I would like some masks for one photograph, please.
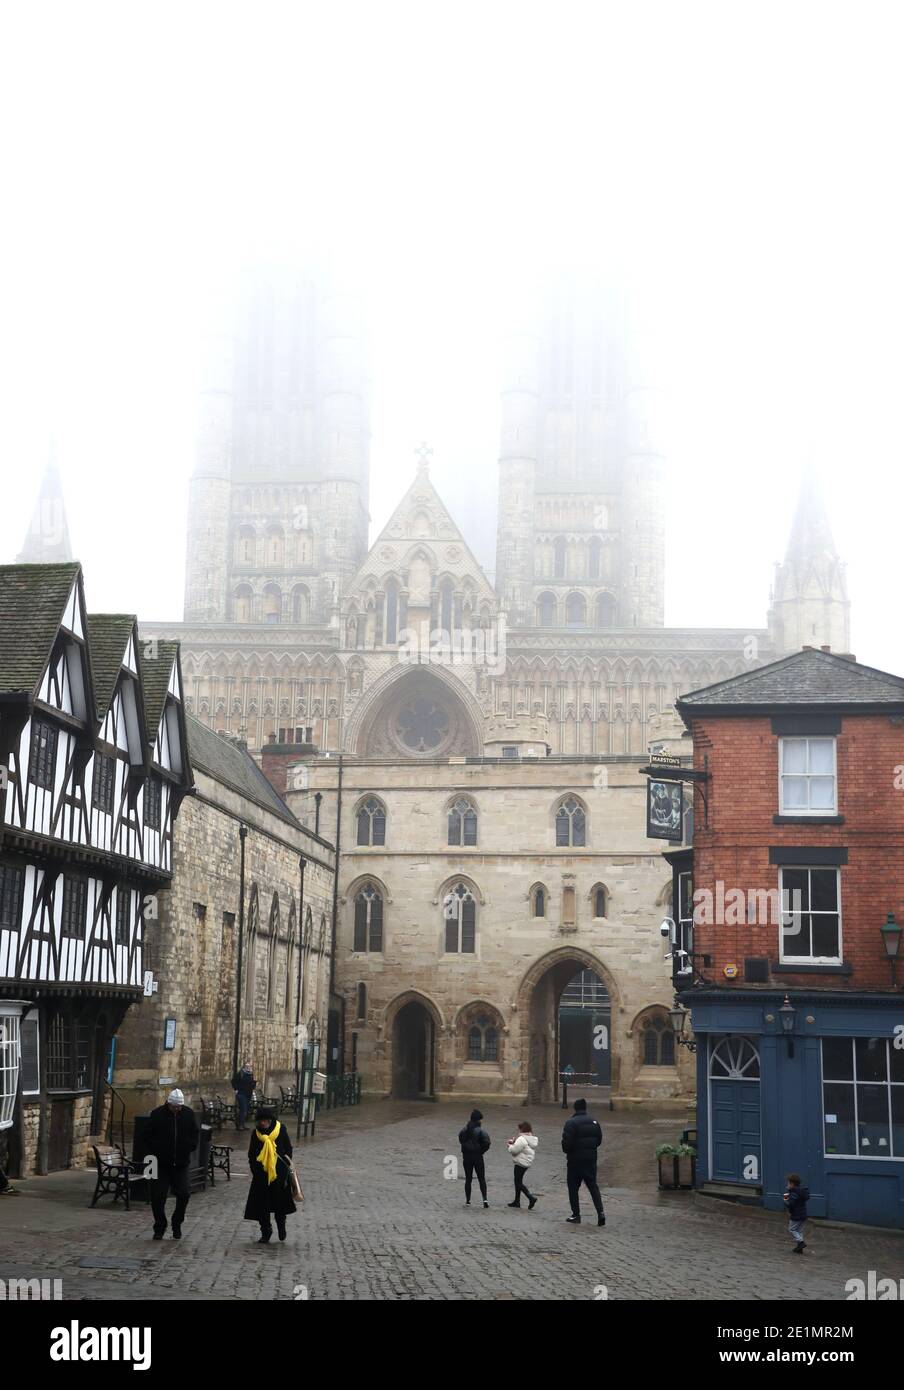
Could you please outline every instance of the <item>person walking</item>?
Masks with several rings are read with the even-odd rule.
[[[606,1222],[602,1200],[597,1183],[597,1166],[598,1150],[603,1138],[599,1123],[588,1114],[586,1099],[577,1099],[574,1104],[574,1115],[563,1125],[562,1148],[567,1157],[567,1185],[572,1214],[567,1219],[570,1223],[581,1224],[579,1193],[582,1182],[587,1187],[596,1210],[599,1226],[604,1226]]]
[[[783,1194],[783,1198],[788,1214],[789,1221],[788,1230],[794,1242],[793,1252],[801,1255],[807,1246],[804,1236],[804,1230],[808,1215],[807,1204],[810,1194],[809,1187],[802,1185],[800,1174],[792,1173],[787,1176],[787,1188]]]
[[[466,1207],[471,1205],[472,1178],[476,1175],[483,1202],[483,1207],[488,1209],[487,1190],[485,1173],[484,1156],[491,1143],[489,1135],[481,1126],[482,1112],[475,1108],[472,1112],[466,1126],[460,1131],[458,1136],[462,1154],[465,1174],[465,1187]]]
[[[233,1075],[231,1084],[235,1093],[236,1109],[236,1131],[243,1131],[247,1129],[245,1122],[251,1106],[255,1089],[257,1084],[249,1061],[245,1060],[240,1068]]]
[[[200,1134],[197,1120],[192,1110],[185,1105],[183,1092],[176,1087],[169,1095],[166,1102],[152,1111],[146,1133],[146,1155],[155,1159],[154,1175],[150,1180],[151,1202],[154,1219],[154,1240],[162,1240],[167,1227],[166,1202],[171,1190],[177,1198],[172,1218],[172,1237],[180,1240],[186,1210],[190,1198],[189,1177],[190,1158],[198,1145]]]
[[[271,1216],[275,1218],[279,1241],[286,1240],[286,1217],[296,1212],[291,1185],[293,1148],[287,1129],[277,1118],[273,1110],[262,1107],[256,1111],[257,1125],[251,1137],[248,1156],[251,1173],[251,1182],[243,1219],[258,1221],[262,1233],[258,1243],[269,1243],[273,1234]]]
[[[528,1210],[532,1210],[538,1200],[525,1186],[524,1179],[527,1170],[533,1162],[539,1140],[533,1133],[531,1124],[525,1120],[518,1124],[519,1134],[509,1141],[508,1151],[514,1162],[514,1180],[515,1198],[508,1206],[520,1209],[522,1192],[528,1200]]]

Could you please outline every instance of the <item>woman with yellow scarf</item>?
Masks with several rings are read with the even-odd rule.
[[[260,1108],[256,1115],[256,1126],[249,1143],[249,1161],[251,1172],[251,1183],[244,1215],[245,1219],[257,1221],[261,1229],[260,1243],[269,1243],[272,1236],[271,1216],[275,1217],[279,1241],[286,1239],[286,1217],[296,1211],[291,1188],[291,1161],[293,1149],[286,1127],[278,1120],[272,1109]]]

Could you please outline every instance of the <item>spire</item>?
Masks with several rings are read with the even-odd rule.
[[[22,550],[17,558],[17,563],[56,563],[72,561],[72,555],[63,493],[56,461],[56,449],[52,446],[29,528],[25,538]]]
[[[810,467],[804,473],[784,560],[776,568],[769,623],[777,653],[790,653],[807,646],[824,646],[839,654],[850,651],[850,611],[845,566],[836,549],[826,509],[815,473]]]
[[[838,563],[838,558],[825,505],[814,470],[809,465],[804,472],[785,557],[785,565],[806,566],[816,560],[830,558]]]

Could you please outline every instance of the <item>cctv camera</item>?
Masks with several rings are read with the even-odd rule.
[[[674,927],[674,921],[670,918],[666,918],[661,922],[659,930],[661,935],[664,937],[670,937]]]

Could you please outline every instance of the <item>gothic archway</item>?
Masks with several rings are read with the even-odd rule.
[[[618,991],[608,969],[594,954],[579,948],[565,947],[546,953],[527,970],[519,990],[518,1009],[522,1029],[521,1046],[522,1073],[526,1079],[528,1103],[556,1102],[560,1097],[560,1071],[569,1066],[586,1087],[597,1090],[608,1085],[617,1089],[620,1059],[613,1045],[611,1018],[617,1013]]]

